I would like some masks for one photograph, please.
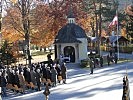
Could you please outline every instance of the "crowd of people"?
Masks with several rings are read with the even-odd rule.
[[[90,57],[89,61],[90,69],[90,74],[93,74],[93,69],[97,67],[103,67],[103,62],[104,64],[103,60],[104,62],[103,56],[98,57],[100,58]],[[110,53],[106,56],[105,60],[106,58],[107,60],[108,67],[111,63],[113,63],[117,64],[118,59],[117,54],[111,51],[112,52],[108,52]]]
[[[25,90],[32,89],[32,90],[41,91],[41,87],[46,85],[47,83],[50,87],[54,87],[58,84],[66,84],[67,72],[67,68],[65,63],[59,64],[59,62],[58,61],[51,64],[51,63],[46,64],[42,62],[40,63],[32,63],[32,65],[31,66],[27,65],[21,64],[15,66],[9,65],[10,66],[0,65],[0,86],[2,89],[2,96],[4,97],[8,96],[7,92],[7,88],[8,89],[16,93],[20,92],[21,93],[25,93]]]

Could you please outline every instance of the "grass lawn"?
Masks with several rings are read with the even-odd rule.
[[[46,55],[50,53],[50,52],[38,51],[34,52],[32,52],[31,55],[33,56]],[[52,54],[54,53],[52,52],[51,52]]]

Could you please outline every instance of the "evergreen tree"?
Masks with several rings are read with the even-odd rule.
[[[13,47],[11,46],[12,44],[5,40],[3,44],[2,43],[1,54],[1,62],[8,65],[9,64],[13,62],[15,62],[16,59],[14,58],[11,48]]]

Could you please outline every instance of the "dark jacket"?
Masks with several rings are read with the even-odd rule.
[[[63,64],[61,67],[61,72],[63,80],[64,79],[66,79],[67,71],[67,69],[65,65]]]
[[[18,85],[16,86],[20,87],[20,83],[19,78],[17,74],[15,74],[15,78],[14,82],[15,80],[15,85]]]
[[[57,71],[57,75],[60,76],[61,76],[61,70],[57,65],[55,68]]]
[[[47,72],[45,67],[42,67],[43,78],[45,78],[46,80],[47,76]]]
[[[7,82],[5,77],[3,76],[1,76],[1,87],[6,87]]]
[[[37,84],[40,84],[41,83],[40,79],[41,77],[40,73],[36,72],[36,80]]]
[[[51,73],[51,80],[52,82],[56,82],[57,76],[57,72],[55,68],[52,68],[51,71],[52,75]]]
[[[0,88],[1,86],[1,75],[0,77]]]
[[[25,80],[29,83],[31,82],[31,76],[29,71],[26,72],[26,76]]]
[[[50,93],[48,85],[46,85],[45,89],[46,90],[42,93],[47,96],[47,95],[51,94]]]
[[[47,69],[47,79],[51,79],[51,73],[50,69]]]

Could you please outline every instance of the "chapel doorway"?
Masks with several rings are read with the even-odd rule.
[[[74,47],[70,46],[66,46],[64,49],[64,57],[70,57],[70,62],[73,62],[74,64],[75,60],[75,51]]]

